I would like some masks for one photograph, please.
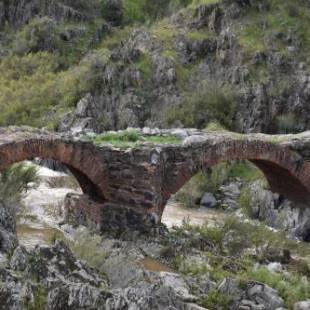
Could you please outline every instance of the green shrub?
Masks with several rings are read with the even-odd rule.
[[[106,133],[99,135],[90,138],[95,144],[100,146],[108,144],[118,147],[131,148],[143,143],[160,144],[177,144],[182,143],[180,139],[173,135],[159,136],[143,136],[135,130],[129,130],[119,133]],[[85,137],[88,139],[90,137]]]
[[[122,9],[123,13],[116,12],[111,6],[107,5],[107,1],[103,0],[102,3],[103,12],[104,16],[110,20],[115,21],[116,20],[119,25],[122,20],[124,24],[140,23],[148,21],[152,21],[167,15],[182,7],[187,6],[192,0],[159,0],[155,1],[151,0],[124,0]]]
[[[177,201],[181,202],[185,207],[192,208],[198,207],[201,198],[205,192],[215,193],[220,190],[220,186],[231,180],[238,178],[245,182],[250,182],[264,177],[261,171],[248,161],[237,161],[236,162],[224,163],[219,164],[206,171],[198,173],[177,192],[176,197]],[[250,205],[250,201],[248,201],[250,193],[245,189],[241,192],[241,196],[239,202],[242,208],[249,211]]]
[[[289,113],[287,114],[283,114],[277,117],[276,122],[277,120],[277,124],[278,132],[284,134],[295,133],[296,131],[296,126],[297,124],[295,115],[293,113]]]
[[[168,108],[166,115],[166,123],[170,126],[177,121],[181,121],[184,126],[188,127],[205,128],[209,122],[216,122],[228,129],[233,130],[237,128],[234,120],[236,111],[237,99],[237,94],[229,85],[220,85],[216,82],[205,81],[199,89],[199,90],[194,93],[186,94],[183,102],[180,107]]]
[[[287,307],[292,310],[294,303],[302,300],[306,300],[310,295],[310,285],[309,280],[300,276],[291,274],[278,274],[271,272],[267,269],[261,266],[260,268],[248,270],[242,277],[252,281],[254,280],[259,282],[264,283],[272,287],[278,291],[280,296],[284,299],[286,308]]]
[[[225,294],[223,294],[216,290],[212,290],[212,291],[208,293],[208,296],[200,300],[200,302],[199,302],[201,306],[206,307],[212,309],[228,309],[230,305],[231,305],[233,301],[232,297],[228,296]]]
[[[4,171],[0,174],[0,201],[5,203],[10,202],[19,202],[24,194],[25,193],[32,188],[38,185],[39,179],[37,174],[37,170],[36,166],[30,165],[26,165],[22,163],[13,165],[8,169]]]
[[[13,42],[13,51],[19,55],[23,55],[31,52],[34,53],[41,51],[46,51],[53,52],[61,47],[61,43],[60,34],[55,21],[47,17],[40,18],[35,18],[28,24],[19,32],[17,32],[15,39]]]
[[[91,266],[99,270],[107,257],[105,249],[102,246],[102,237],[98,235],[92,234],[89,231],[83,230],[76,232],[74,236],[72,241],[67,239],[65,241],[68,245],[72,251],[78,258],[87,262]]]
[[[245,186],[245,187],[242,188],[239,199],[239,203],[240,207],[243,211],[248,217],[253,218],[252,201],[252,197],[251,192],[249,188]]]

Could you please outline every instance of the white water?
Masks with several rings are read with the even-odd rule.
[[[54,236],[58,236],[63,233],[57,224],[62,221],[62,216],[61,212],[64,199],[67,193],[81,193],[81,190],[73,186],[74,184],[72,177],[64,173],[53,171],[47,168],[38,166],[38,172],[40,179],[40,183],[38,187],[29,191],[23,200],[24,207],[19,217],[18,224],[18,235],[20,243],[29,248],[33,248],[36,244],[49,245],[52,243]],[[212,210],[204,208],[196,209],[187,209],[173,199],[171,199],[165,209],[162,220],[165,225],[169,228],[176,226],[181,226],[184,221],[197,225],[201,225],[205,223],[209,225],[215,225],[223,220],[225,214],[216,210]],[[53,182],[51,187],[51,179]]]
[[[198,225],[207,224],[213,226],[222,222],[224,217],[225,217],[225,213],[217,210],[208,209],[203,207],[196,209],[189,209],[184,207],[181,203],[177,202],[172,198],[168,203],[165,209],[163,214],[162,221],[168,228],[175,226],[181,226],[184,221],[193,225]]]
[[[64,173],[54,171],[44,167],[38,166],[38,173],[40,180],[38,187],[30,190],[22,200],[23,208],[18,218],[17,229],[18,237],[20,243],[29,248],[33,248],[36,244],[47,245],[51,244],[53,237],[62,233],[57,224],[62,220],[62,215],[61,217],[63,202],[66,194],[74,192],[77,193],[81,193],[80,189],[69,187],[75,182],[72,182],[72,177]],[[57,187],[57,180],[60,180],[65,187]],[[48,182],[53,180],[55,185],[51,186]]]

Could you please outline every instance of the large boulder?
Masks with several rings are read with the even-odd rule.
[[[279,296],[277,291],[274,289],[265,284],[259,283],[250,283],[247,288],[246,293],[247,299],[253,301],[257,304],[259,304],[263,305],[265,310],[273,310],[279,308],[284,307],[284,303],[283,299]]]
[[[217,201],[215,197],[212,193],[205,193],[202,198],[200,202],[200,205],[207,208],[215,208],[217,205]]]

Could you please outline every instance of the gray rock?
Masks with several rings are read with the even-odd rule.
[[[13,233],[6,230],[0,226],[0,252],[10,253],[18,244],[18,242],[16,234]]]
[[[73,310],[92,309],[105,310],[105,303],[107,298],[111,297],[111,293],[106,291],[95,288],[87,284],[82,284],[70,283],[70,284],[58,286],[50,291],[49,292],[47,302],[47,310],[71,309]]]
[[[208,208],[215,208],[217,205],[217,201],[215,197],[212,193],[205,193],[202,198],[200,202],[200,205],[205,207]]]
[[[184,129],[172,129],[170,133],[181,139],[186,139],[188,136],[188,134],[186,130]]]
[[[241,310],[266,310],[265,306],[262,304],[258,304],[255,302],[250,300],[244,299],[243,299],[238,306],[238,309]]]
[[[229,199],[237,201],[239,199],[240,195],[240,191],[241,183],[239,182],[232,182],[226,185],[222,185],[220,188],[220,190],[225,197],[225,198],[229,198]]]
[[[148,273],[148,277],[147,281],[142,281],[134,285],[123,290],[113,290],[113,296],[107,300],[106,307],[110,310],[133,309],[137,310],[154,309],[160,310],[173,309],[187,310],[194,309],[200,309],[199,307],[193,304],[193,302],[197,301],[197,298],[189,293],[189,288],[185,282],[179,275],[168,273],[162,273],[158,274],[152,273]]]
[[[279,273],[283,271],[283,268],[281,263],[277,262],[271,262],[273,263],[269,263],[267,266],[267,269],[272,272]]]
[[[142,269],[138,266],[136,262],[131,259],[128,259],[128,255],[124,254],[116,253],[118,254],[113,255],[106,260],[103,265],[102,269],[107,276],[110,284],[112,288],[125,288],[129,286],[133,283],[136,283],[144,279],[144,273]]]
[[[305,241],[310,241],[310,209],[296,203],[293,203],[283,197],[273,193],[270,191],[265,189],[263,184],[259,181],[250,184],[251,200],[251,206],[252,214],[254,217],[264,221],[270,226],[282,230],[289,231],[291,235]]]
[[[264,284],[253,283],[253,284],[249,286],[246,292],[246,295],[249,300],[254,301],[258,304],[260,304],[264,305],[266,310],[272,310],[284,306],[284,302],[282,298],[280,297],[279,296],[277,291],[268,286]]]
[[[23,246],[18,246],[14,251],[13,255],[12,255],[10,263],[10,267],[15,271],[25,271],[28,265],[29,261],[29,255],[26,250]]]
[[[207,140],[207,138],[205,136],[199,135],[188,136],[183,142],[184,147],[185,146],[189,146],[194,144],[198,144],[203,142]]]
[[[233,297],[235,299],[239,299],[242,294],[242,290],[239,288],[239,284],[240,284],[239,280],[231,278],[225,278],[220,284],[218,287],[218,291],[223,294]]]
[[[309,310],[310,308],[310,300],[306,300],[304,301],[300,301],[302,302],[295,303],[293,309],[296,310]]]

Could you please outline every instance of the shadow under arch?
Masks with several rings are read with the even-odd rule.
[[[310,163],[306,161],[297,153],[284,146],[275,143],[258,140],[232,139],[228,139],[228,141],[219,141],[218,143],[206,144],[201,143],[197,145],[188,147],[182,151],[182,156],[175,155],[175,150],[170,149],[165,155],[168,169],[166,169],[162,189],[162,204],[160,208],[161,215],[169,198],[175,194],[193,177],[201,171],[207,170],[218,164],[225,162],[243,160],[247,160],[251,162],[263,172],[269,184],[272,191],[281,194],[290,200],[307,206],[310,202]]]
[[[51,159],[59,162],[69,170],[76,179],[84,193],[88,195],[93,199],[101,202],[105,202],[105,195],[102,185],[107,183],[104,177],[105,173],[105,168],[102,164],[96,157],[95,149],[90,143],[78,142],[76,143],[53,139],[33,139],[29,140],[26,140],[4,144],[0,144],[0,172],[10,167],[11,165],[28,160],[34,160],[35,158],[46,159]]]

